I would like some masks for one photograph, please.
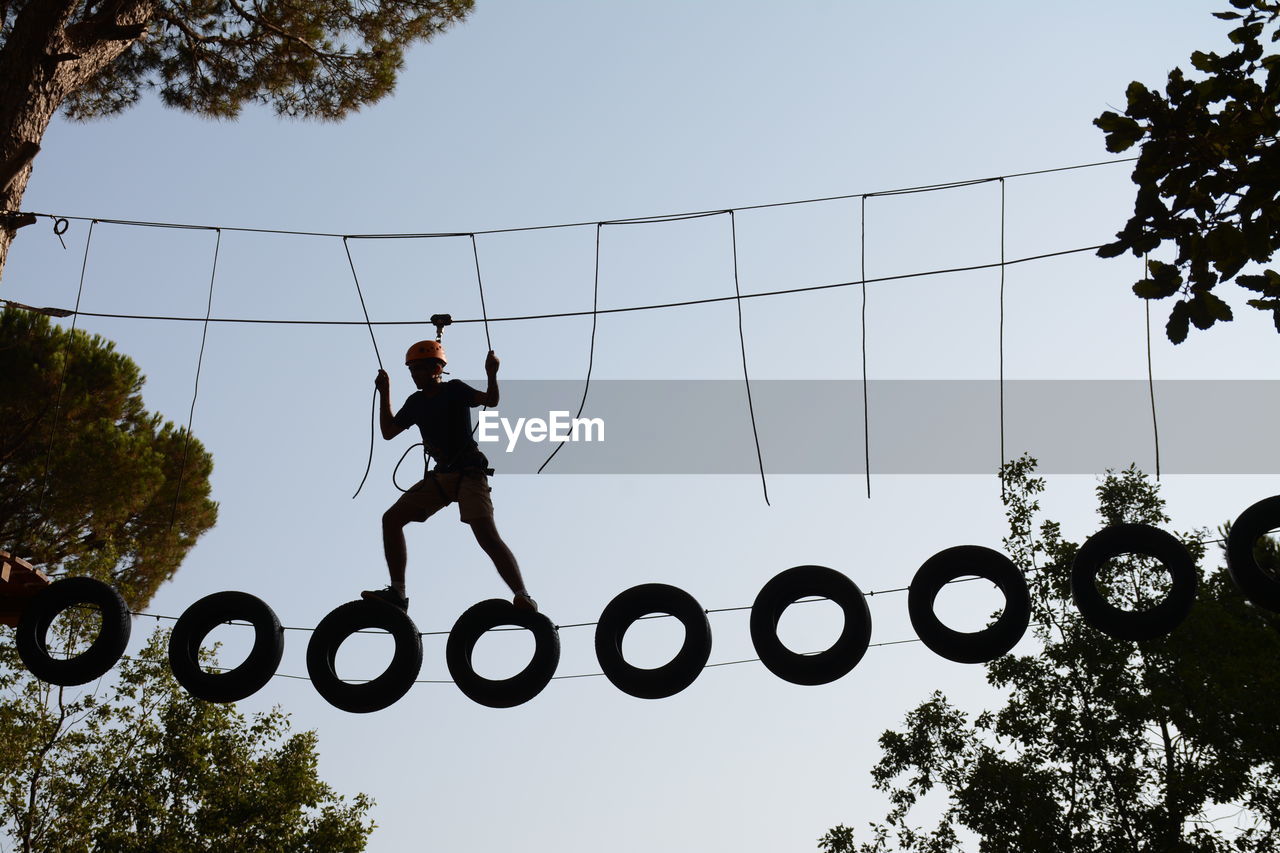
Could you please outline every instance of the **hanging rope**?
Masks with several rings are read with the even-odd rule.
[[[365,463],[365,475],[360,477],[360,485],[357,485],[355,493],[351,495],[351,500],[355,501],[361,489],[365,487],[365,480],[369,479],[369,472],[374,466],[374,431],[375,425],[378,421],[378,388],[374,387],[374,400],[371,407],[369,417],[369,459]],[[396,479],[396,475],[392,474],[392,480]]]
[[[482,315],[482,320],[486,337],[487,349],[492,352],[493,348],[490,336],[489,324],[486,307],[477,246],[476,234],[470,234],[476,273],[476,279],[479,292]],[[424,477],[429,468],[431,458],[424,445]],[[471,432],[473,439],[478,430],[479,421],[477,421]],[[437,327],[437,341],[441,338],[442,327]],[[488,411],[488,406],[482,406],[482,411]],[[393,470],[393,485],[399,485],[395,483],[395,476]]]
[[[40,495],[36,505],[35,514],[39,518],[47,494],[52,456],[62,400],[64,394],[70,354],[69,347],[64,356],[59,378],[59,387],[54,407]],[[87,234],[74,311],[72,317],[69,340],[73,339],[77,326],[80,305],[84,287],[91,243],[96,220],[91,220]]]
[[[1150,300],[1144,300],[1145,320],[1146,354],[1149,392],[1151,407],[1155,457],[1155,470],[1157,482],[1159,482],[1161,469],[1160,458],[1160,448],[1156,405],[1153,376],[1150,313]],[[1144,271],[1144,279],[1149,276],[1149,270],[1147,257],[1144,253],[1143,261]]]
[[[353,277],[355,286],[365,320],[365,324],[370,336],[378,363],[379,369],[384,369],[372,324],[369,316],[356,270],[349,247],[348,237],[343,236],[343,245]]]
[[[169,524],[169,533],[173,531],[183,483],[192,433],[194,411],[198,397],[199,384],[205,350],[219,255],[222,232],[217,228],[214,253],[207,297],[205,321],[203,325],[199,352],[187,427],[185,433],[180,467]]]
[[[349,247],[348,237],[343,236],[343,245],[353,277],[359,300],[365,320],[365,324],[370,336],[380,371],[384,370],[372,324],[370,320],[355,266]],[[371,419],[369,449],[366,467],[359,484],[352,496],[353,500],[358,496],[366,481],[371,469],[374,445],[374,431],[377,415],[377,390],[375,386],[371,407]]]
[[[871,498],[869,424],[869,401],[867,367],[867,330],[866,313],[867,309],[866,246],[866,209],[867,195],[860,198],[860,275],[861,297],[861,355],[862,389],[864,409],[864,459],[867,499]]]
[[[767,506],[771,506],[768,495],[762,456],[752,399],[743,326],[742,305],[739,275],[738,255],[736,243],[736,215],[731,209],[728,213],[730,218],[733,262],[733,270],[739,335],[745,385],[749,412],[764,497]]]
[[[999,182],[1000,194],[1000,272],[999,295],[998,349],[999,369],[999,430],[1000,454],[998,471],[1002,471],[1006,458],[1005,429],[1004,343],[1005,305],[1005,244],[1006,210],[1005,181],[1002,177]],[[1004,478],[1000,477],[1002,501],[1006,493]]]
[[[600,251],[602,223],[596,223],[595,260],[593,283],[592,325],[591,330],[588,367],[582,396],[576,417],[580,418],[585,407],[591,379],[594,357],[594,350],[598,317],[598,293],[600,262]],[[556,447],[538,469],[537,473],[541,473],[563,446],[563,443],[557,443]]]
[[[487,346],[488,350],[493,351],[493,346],[490,338],[490,334],[481,273],[476,236],[473,232],[470,237],[475,265],[477,286],[479,290],[480,302],[482,310],[482,316]]]

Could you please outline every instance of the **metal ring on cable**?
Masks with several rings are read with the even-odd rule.
[[[16,645],[20,658],[29,671],[42,681],[59,686],[73,686],[87,683],[101,677],[117,663],[127,646],[131,631],[130,613],[125,602],[117,590],[101,581],[88,577],[72,577],[58,580],[41,590],[26,604],[16,630]],[[47,646],[48,632],[54,620],[66,609],[82,605],[96,605],[101,614],[101,628],[87,649],[77,655],[63,659],[52,658]]]
[[[268,683],[276,672],[284,650],[283,629],[274,611],[262,600],[248,593],[236,591],[223,591],[206,596],[189,606],[178,619],[169,638],[169,662],[176,680],[193,696],[211,702],[234,702],[251,696]],[[223,672],[208,672],[202,668],[199,658],[201,645],[213,628],[233,620],[243,620],[250,623],[254,631],[254,643],[248,656],[239,666]]]
[[[511,602],[499,598],[476,603],[461,615],[451,630],[446,645],[446,661],[451,677],[466,696],[479,704],[494,708],[515,707],[532,699],[546,687],[558,667],[560,652],[558,631],[548,617],[540,613],[516,608]],[[483,634],[492,629],[508,625],[522,627],[533,633],[535,649],[531,660],[522,671],[509,678],[497,680],[485,678],[476,673],[472,661],[475,645]]]
[[[871,635],[871,618],[863,593],[852,580],[834,569],[813,565],[792,567],[780,573],[762,587],[751,608],[750,632],[753,645],[761,661],[771,673],[791,683],[810,686],[829,683],[843,677],[859,663],[868,648]],[[844,624],[840,635],[830,648],[813,655],[799,654],[788,649],[778,636],[777,629],[782,614],[790,605],[807,596],[819,596],[829,599],[843,610]]]
[[[659,699],[675,695],[693,683],[706,665],[711,649],[711,629],[706,613],[698,602],[688,593],[676,587],[657,582],[633,587],[619,594],[607,605],[602,613],[595,632],[595,647],[598,661],[605,675],[615,687],[632,696],[645,699]],[[680,650],[671,661],[655,669],[637,668],[625,660],[620,646],[626,631],[635,621],[649,614],[667,614],[679,620],[685,628],[685,638]]]
[[[936,654],[951,661],[969,664],[986,663],[1008,653],[1022,638],[1030,621],[1031,603],[1025,577],[1003,553],[982,546],[966,545],[945,549],[926,560],[916,572],[908,591],[908,610],[913,627],[921,641]],[[937,595],[946,584],[964,576],[976,576],[990,581],[996,585],[1006,600],[1002,615],[987,628],[974,632],[961,632],[949,628],[938,619],[934,610]]]
[[[1121,524],[1107,527],[1090,537],[1078,550],[1072,569],[1071,586],[1073,601],[1087,623],[1116,639],[1135,641],[1154,639],[1171,633],[1188,615],[1195,599],[1198,579],[1193,558],[1183,544],[1167,532],[1146,524]],[[1097,588],[1096,578],[1105,561],[1123,554],[1140,554],[1158,559],[1172,578],[1172,587],[1162,603],[1146,610],[1130,611],[1112,606]]]
[[[1246,597],[1256,605],[1280,613],[1280,578],[1260,567],[1254,555],[1254,547],[1257,540],[1271,531],[1280,528],[1280,494],[1262,500],[1245,509],[1231,526],[1227,541],[1227,560],[1228,570],[1235,584]]]
[[[412,687],[422,665],[421,635],[407,614],[389,605],[362,600],[355,600],[341,605],[326,615],[316,627],[309,642],[306,657],[308,673],[315,689],[328,702],[341,710],[353,713],[369,713],[389,707],[405,695]],[[342,643],[355,632],[370,628],[381,628],[392,635],[395,645],[392,659],[382,674],[368,682],[354,683],[341,680],[335,672],[336,654]]]

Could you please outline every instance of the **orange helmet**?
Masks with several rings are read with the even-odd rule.
[[[406,364],[416,360],[434,358],[447,363],[444,348],[440,342],[433,340],[422,340],[411,345],[406,354],[405,359]]]

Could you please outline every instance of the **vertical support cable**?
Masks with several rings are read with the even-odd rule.
[[[1155,459],[1156,480],[1160,480],[1161,467],[1160,456],[1160,447],[1156,404],[1153,375],[1150,318],[1150,300],[1144,300],[1145,316],[1146,357],[1147,361],[1148,385],[1151,406]],[[1144,269],[1144,280],[1149,276],[1149,270],[1147,257],[1144,253],[1143,261]]]
[[[51,467],[51,461],[60,413],[61,404],[64,394],[70,354],[69,348],[64,357],[60,373],[58,393],[55,402],[43,475],[41,491],[34,513],[39,517],[48,488],[48,484]],[[83,256],[75,307],[72,317],[69,342],[73,338],[77,327],[79,312],[84,286],[93,232],[97,219],[90,221]]]
[[[733,261],[733,268],[739,336],[748,406],[764,498],[767,506],[771,506],[768,495],[767,485],[752,398],[745,345],[745,337],[743,328],[742,301],[740,286],[738,256],[736,241],[736,216],[731,208],[728,212],[730,218]]]
[[[593,282],[592,325],[591,331],[588,368],[582,396],[576,418],[580,418],[584,410],[590,385],[594,358],[594,350],[598,317],[598,293],[600,266],[600,253],[602,222],[597,222],[596,227],[595,252],[595,262]],[[564,442],[559,442],[548,457],[540,466],[536,473],[540,474],[556,455],[563,446]]]
[[[349,237],[343,236],[343,245],[350,267],[367,328],[371,339],[380,371],[385,369],[381,361],[380,354],[354,263],[349,248]],[[377,390],[375,386],[372,405],[369,450],[365,471],[357,488],[352,496],[353,500],[358,496],[370,473],[374,446],[374,423],[376,419],[377,405]]]
[[[1005,479],[1003,475],[1003,467],[1006,461],[1005,424],[1004,334],[1005,320],[1005,292],[1006,258],[1005,236],[1006,224],[1006,199],[1004,178],[999,179],[1000,194],[1000,215],[999,226],[1000,248],[999,314],[998,331],[999,391],[999,428],[1000,456],[998,469],[1001,473],[1000,480],[1002,501],[1005,496]]]
[[[490,337],[489,322],[487,318],[487,311],[486,307],[477,246],[476,235],[471,232],[470,237],[472,247],[476,273],[476,277],[479,293],[486,341],[488,350],[492,352],[493,348]]]
[[[371,323],[354,263],[349,248],[349,237],[344,236],[342,240],[351,271],[366,324],[380,369],[384,369],[373,328]]]
[[[198,396],[199,384],[206,344],[219,255],[222,231],[219,227],[216,231],[215,248],[207,297],[206,314],[203,322],[201,342],[198,357],[188,421],[184,438],[182,456],[168,530],[171,534],[174,526],[184,478],[192,432],[194,413]]]
[[[862,389],[864,412],[864,459],[867,499],[871,498],[869,424],[869,401],[867,367],[867,324],[866,320],[867,304],[866,277],[866,206],[867,196],[860,196],[860,277],[861,299],[861,355]]]

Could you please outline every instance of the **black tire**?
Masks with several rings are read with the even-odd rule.
[[[176,622],[169,639],[169,662],[175,678],[194,697],[213,702],[234,702],[249,697],[267,684],[277,671],[284,649],[283,629],[276,614],[264,601],[248,593],[236,591],[223,591],[206,596],[189,606]],[[250,621],[254,631],[254,644],[248,656],[238,667],[222,672],[206,672],[199,663],[200,645],[216,626],[232,620]]]
[[[16,643],[19,656],[30,672],[45,682],[61,686],[73,686],[87,683],[101,677],[117,663],[127,647],[131,631],[130,613],[124,600],[114,588],[98,580],[87,577],[72,577],[56,581],[35,595],[25,608],[16,631]],[[54,659],[49,653],[47,646],[47,633],[54,619],[67,608],[79,605],[97,605],[101,615],[101,628],[98,635],[84,652],[68,659]]]
[[[1073,601],[1084,619],[1096,629],[1116,639],[1132,641],[1150,640],[1169,634],[1186,618],[1195,600],[1198,580],[1193,559],[1184,545],[1167,532],[1145,524],[1122,524],[1107,527],[1090,537],[1078,550],[1072,569],[1071,584]],[[1128,611],[1112,606],[1097,589],[1096,576],[1106,560],[1123,554],[1140,554],[1158,559],[1172,577],[1172,586],[1164,601],[1152,608],[1141,611]]]
[[[341,710],[353,713],[369,713],[381,710],[395,703],[410,690],[421,668],[423,656],[420,633],[408,615],[391,606],[363,600],[356,600],[340,605],[324,617],[313,632],[307,648],[307,668],[313,686],[324,699]],[[395,649],[392,659],[382,674],[368,682],[354,683],[341,680],[335,672],[335,657],[342,643],[355,632],[370,628],[382,628],[393,636]]]
[[[711,649],[711,629],[706,613],[698,602],[688,593],[676,587],[664,584],[652,583],[633,587],[617,595],[606,607],[602,613],[595,632],[595,648],[598,661],[606,677],[621,691],[635,697],[645,699],[661,699],[677,694],[692,684],[706,665]],[[629,664],[623,656],[621,645],[626,630],[641,617],[655,613],[672,615],[684,625],[685,637],[681,649],[669,663],[654,669],[642,669]]]
[[[510,708],[528,702],[542,691],[554,675],[560,659],[560,645],[558,631],[549,618],[540,613],[518,609],[511,602],[500,599],[490,599],[475,604],[462,614],[451,629],[446,645],[446,662],[452,678],[462,692],[474,702],[492,708]],[[495,680],[482,677],[475,672],[472,662],[474,647],[482,635],[490,629],[507,625],[527,628],[535,638],[535,650],[529,663],[522,671],[507,679]]]
[[[1231,526],[1227,542],[1227,562],[1229,572],[1235,584],[1246,597],[1256,605],[1280,613],[1280,579],[1264,571],[1255,561],[1253,551],[1256,540],[1276,528],[1280,527],[1280,496],[1274,496],[1258,502],[1244,510]]]
[[[945,549],[926,560],[916,572],[908,591],[908,610],[913,627],[921,641],[934,653],[953,662],[969,664],[987,663],[1007,653],[1022,639],[1029,624],[1031,609],[1029,590],[1024,576],[1004,554],[982,546],[966,545]],[[994,624],[975,632],[956,631],[943,624],[934,613],[935,598],[947,583],[964,576],[976,576],[994,582],[1005,599],[1004,611]]]
[[[834,569],[813,565],[792,567],[780,573],[762,587],[752,606],[750,618],[750,634],[756,653],[767,669],[781,679],[799,685],[814,686],[829,683],[843,677],[859,663],[868,648],[871,636],[871,618],[863,593],[853,581]],[[778,638],[777,629],[781,614],[792,604],[805,596],[821,596],[831,600],[843,610],[844,624],[840,635],[830,648],[817,654],[805,655],[791,651]]]

